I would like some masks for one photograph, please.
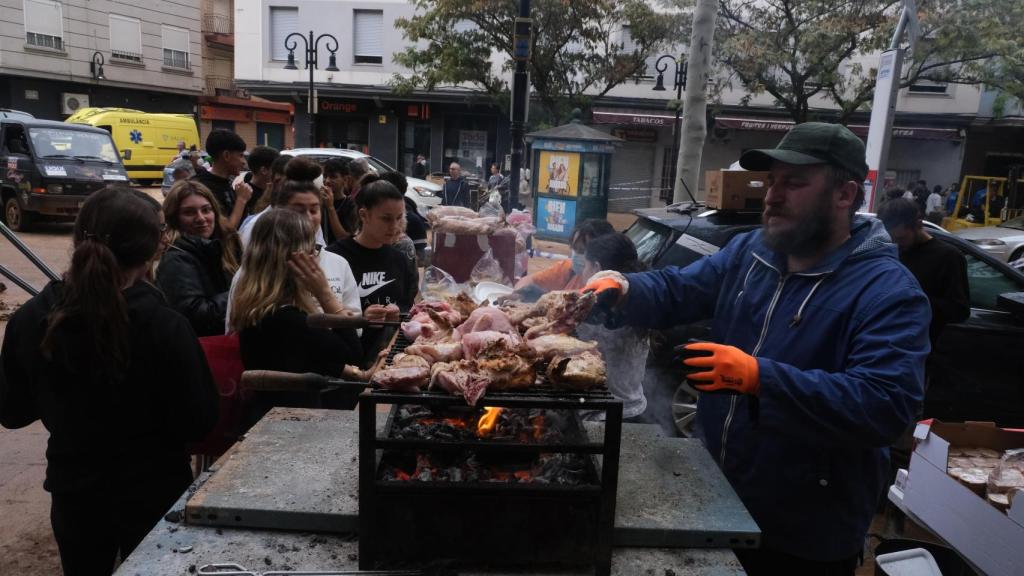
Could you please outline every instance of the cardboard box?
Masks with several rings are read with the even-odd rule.
[[[759,211],[763,209],[765,195],[767,191],[767,172],[719,170],[721,171],[707,171],[705,175],[706,203],[708,207],[722,210]]]
[[[1001,452],[1012,448],[1024,448],[1024,431],[1014,431],[996,428],[993,423],[946,423],[934,421],[917,425],[914,436],[917,440],[904,490],[904,503],[907,509],[937,535],[947,542],[965,558],[985,573],[995,575],[1024,575],[1024,493],[1019,492],[1006,514],[993,506],[946,473],[950,446],[990,448]]]

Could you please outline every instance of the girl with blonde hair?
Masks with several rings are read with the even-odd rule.
[[[362,347],[354,329],[332,330],[308,327],[305,322],[308,314],[322,310],[327,313],[341,313],[345,309],[336,299],[318,262],[319,248],[314,240],[314,231],[308,218],[288,209],[272,209],[263,215],[254,226],[233,294],[229,320],[230,328],[239,333],[242,359],[246,369],[259,369],[301,373],[311,372],[340,377],[346,364],[358,365],[362,356]]]

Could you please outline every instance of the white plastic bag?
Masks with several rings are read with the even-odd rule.
[[[461,291],[462,286],[456,282],[452,276],[442,269],[435,266],[428,266],[424,271],[419,290],[420,294],[424,300],[435,300],[457,295]]]
[[[478,261],[471,272],[470,277],[471,281],[477,283],[485,281],[489,281],[511,286],[511,282],[503,272],[499,263],[493,256],[492,250],[488,249]]]

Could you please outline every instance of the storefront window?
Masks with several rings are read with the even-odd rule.
[[[496,135],[496,118],[492,116],[466,115],[450,114],[445,117],[444,152],[442,168],[446,168],[452,161],[461,164],[463,173],[472,178],[486,179],[489,164],[495,161]]]
[[[322,147],[349,149],[368,153],[368,120],[365,116],[342,118],[333,118],[320,115],[317,124],[318,141]]]
[[[421,154],[429,160],[431,131],[429,121],[423,121],[407,120],[402,123],[400,143],[399,170],[407,174],[411,174],[417,155]]]

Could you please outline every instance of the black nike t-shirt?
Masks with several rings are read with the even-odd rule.
[[[396,304],[404,312],[411,308],[418,290],[418,273],[415,262],[401,252],[390,246],[374,249],[366,248],[355,241],[354,236],[336,241],[326,249],[346,259],[350,266],[357,284],[363,310],[373,304],[387,305]]]

